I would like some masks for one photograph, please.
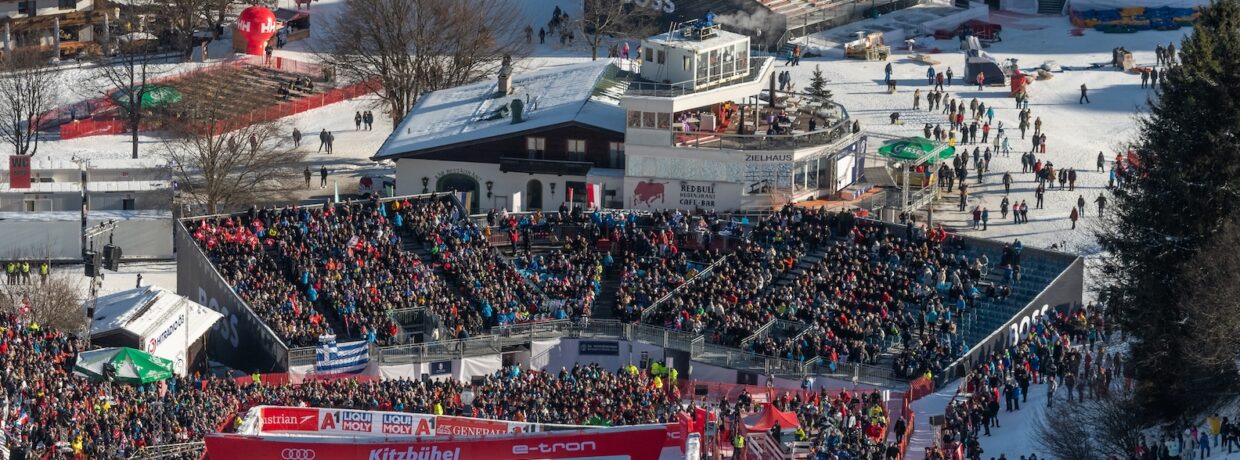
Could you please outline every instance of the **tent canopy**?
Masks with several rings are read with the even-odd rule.
[[[912,137],[890,141],[878,149],[879,154],[900,161],[915,161],[927,154],[940,148],[939,155],[928,158],[926,163],[934,164],[943,159],[948,159],[955,155],[955,147],[933,141],[923,137]]]
[[[770,430],[777,421],[782,431],[789,430],[793,430],[799,427],[799,422],[795,413],[781,411],[768,402],[763,405],[763,411],[759,414],[755,414],[745,417],[744,423],[747,430],[753,432]]]
[[[122,347],[93,350],[79,353],[77,359],[74,370],[76,374],[101,381],[104,377],[106,365],[111,364],[115,370],[114,380],[122,383],[137,384],[148,383],[167,379],[173,377],[173,362],[132,348]]]

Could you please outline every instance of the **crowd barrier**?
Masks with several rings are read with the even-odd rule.
[[[268,122],[364,95],[372,92],[380,86],[374,81],[365,81],[269,106],[217,122],[214,127],[219,132],[226,132],[257,123]],[[69,139],[97,135],[123,134],[127,131],[126,121],[119,118],[90,118],[75,120],[79,109],[88,110],[83,114],[90,115],[115,105],[108,95],[50,111],[40,116],[43,124],[59,124],[60,139]],[[148,80],[148,85],[186,78],[195,74],[215,71],[224,67],[238,68],[244,65],[262,66],[262,58],[250,56],[245,58],[197,67],[193,69]],[[282,58],[277,58],[273,68],[292,73],[307,75],[316,78],[323,78],[323,72],[320,66]],[[140,126],[139,131],[147,130],[146,126]]]

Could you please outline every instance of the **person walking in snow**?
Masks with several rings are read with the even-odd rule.
[[[920,109],[920,105],[921,95],[920,89],[915,89],[913,96],[913,109],[916,110]]]
[[[362,116],[360,112],[360,111],[356,112],[355,113],[354,119],[355,125],[355,130],[361,130],[362,122]]]
[[[1080,216],[1083,217],[1085,216],[1086,208],[1086,201],[1082,195],[1078,195],[1077,206]]]
[[[322,129],[319,135],[320,145],[318,151],[321,152],[327,145],[327,141],[328,133],[326,129]],[[330,153],[330,147],[327,152]]]
[[[326,188],[327,183],[328,170],[325,165],[322,165],[320,171],[320,189]]]
[[[989,213],[988,208],[983,208],[981,213],[982,231],[986,231],[988,228]]]
[[[1077,208],[1073,207],[1070,213],[1069,218],[1072,223],[1072,229],[1075,230],[1077,221],[1079,218],[1079,214]]]
[[[1102,151],[1099,151],[1097,158],[1097,172],[1103,172],[1105,166],[1106,160],[1104,155]]]
[[[1039,143],[1040,153],[1046,153],[1047,147],[1047,136],[1045,132],[1042,132],[1039,138]]]
[[[1035,190],[1035,195],[1036,203],[1035,205],[1037,209],[1042,209],[1043,207],[1044,198],[1045,194],[1045,190],[1044,186],[1040,184]]]
[[[1006,220],[1008,213],[1008,211],[1010,204],[1009,198],[1006,195],[1002,200],[1000,206],[1001,218]]]
[[[1013,182],[1013,179],[1010,173],[1005,172],[1002,178],[1002,182],[1004,186],[1005,190],[1005,194],[1010,194],[1010,188]]]
[[[371,111],[368,110],[363,113],[363,122],[366,130],[372,130],[373,128],[374,117]]]
[[[312,174],[307,165],[303,172],[305,183],[306,189],[310,189],[311,183]]]
[[[1077,174],[1074,168],[1070,168],[1067,173],[1067,177],[1069,186],[1069,191],[1075,191],[1075,183],[1077,178]]]
[[[932,66],[927,69],[926,74],[928,83],[926,84],[929,86],[933,86],[935,82],[935,78],[936,74],[935,70],[933,66]]]
[[[891,80],[892,72],[893,70],[892,65],[889,61],[885,66],[884,71],[885,77],[884,82],[889,84]]]
[[[976,81],[978,89],[978,91],[983,91],[984,84],[985,80],[984,74],[981,72],[979,72],[976,77]]]
[[[1097,206],[1099,217],[1104,216],[1105,209],[1107,202],[1107,198],[1103,194],[1099,194],[1094,201]]]
[[[946,71],[945,76],[946,74],[947,84],[949,86],[951,86],[954,73],[953,72],[951,68],[949,67]]]
[[[943,73],[938,73],[935,77],[935,89],[939,91],[944,91],[944,77]]]
[[[1078,101],[1079,104],[1090,103],[1087,93],[1087,87],[1085,83],[1082,83],[1080,86],[1081,95]]]
[[[295,148],[299,147],[302,136],[301,132],[298,128],[294,127],[292,132],[292,136]]]
[[[1002,140],[1002,149],[1005,157],[1010,157],[1010,151],[1011,151],[1010,147],[1009,138],[1005,135]]]

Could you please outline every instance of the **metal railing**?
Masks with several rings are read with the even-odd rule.
[[[205,443],[201,441],[187,443],[158,445],[154,446],[147,446],[140,449],[129,458],[134,460],[179,459],[188,456],[196,457],[202,454],[205,448]]]
[[[843,141],[849,140],[849,124],[846,118],[828,127],[810,132],[781,135],[753,134],[726,134],[710,132],[695,132],[689,133],[678,131],[671,132],[672,145],[684,148],[726,149],[735,150],[789,150],[830,145]]]
[[[763,75],[768,67],[774,67],[774,58],[768,57],[755,57],[751,56],[747,67],[724,73],[714,74],[674,83],[660,83],[641,81],[630,82],[626,91],[626,96],[677,97],[716,89],[721,87],[758,81]],[[734,78],[741,77],[739,81]]]
[[[400,325],[406,325],[413,324],[424,321],[424,315],[426,311],[425,307],[414,307],[410,308],[396,309],[388,311],[388,317]]]
[[[693,284],[704,277],[709,275],[718,265],[734,255],[730,253],[721,257],[700,271],[694,276],[656,300],[642,310],[640,317],[642,322],[646,321],[648,317],[668,300],[681,291],[687,289]]]
[[[775,326],[777,320],[772,319],[753,331],[753,333],[740,341],[739,348],[743,350],[749,350],[754,341],[761,337],[764,337],[771,328]]]

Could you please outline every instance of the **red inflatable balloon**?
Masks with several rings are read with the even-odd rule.
[[[260,6],[251,6],[242,11],[236,22],[236,31],[245,37],[247,42],[246,54],[255,55],[264,55],[264,49],[267,42],[276,32],[276,19],[274,13],[267,8]]]

